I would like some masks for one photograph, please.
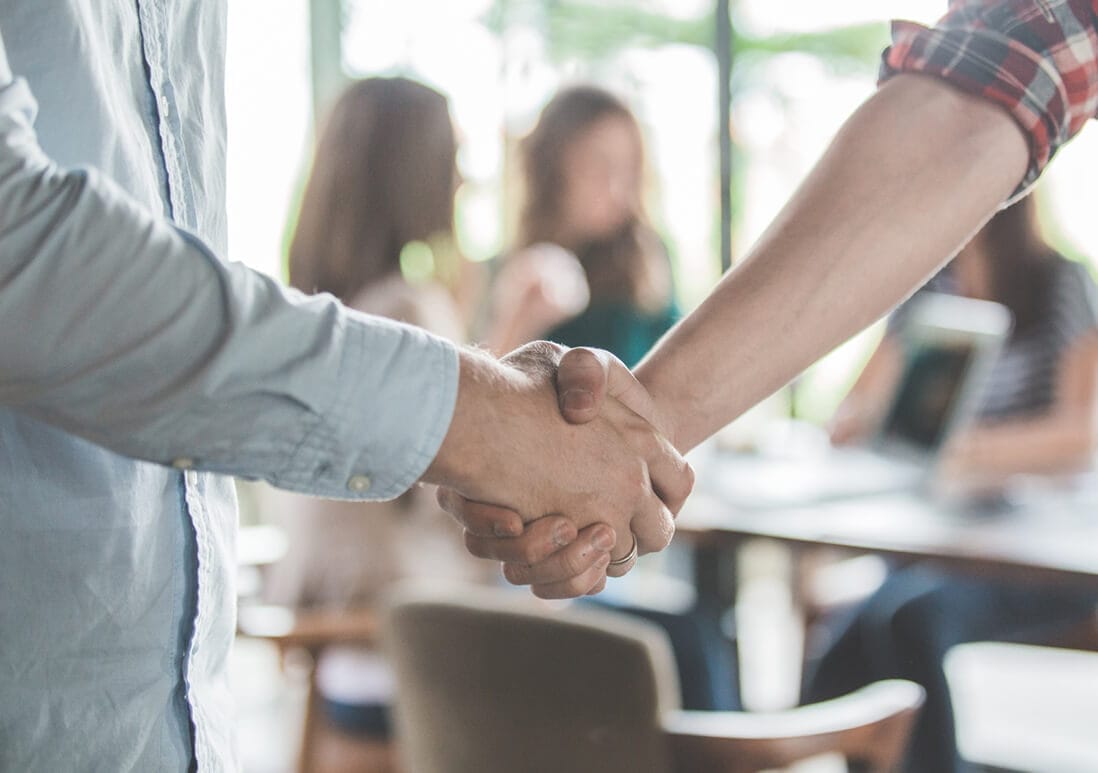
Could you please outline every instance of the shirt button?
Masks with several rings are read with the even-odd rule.
[[[195,463],[195,459],[188,457],[181,457],[176,459],[172,463],[173,467],[179,470],[188,470],[193,468]]]
[[[361,493],[368,491],[372,484],[371,479],[365,475],[354,475],[348,480],[347,485],[348,489],[354,492]]]

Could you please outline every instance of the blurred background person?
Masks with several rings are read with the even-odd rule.
[[[983,388],[975,420],[950,439],[937,476],[952,487],[972,487],[973,496],[986,496],[1017,474],[1077,473],[1090,467],[1096,443],[1096,414],[1098,403],[1098,289],[1084,266],[1068,260],[1049,247],[1039,229],[1032,195],[997,214],[925,289],[998,302],[1013,312],[1014,327]],[[960,771],[968,769],[957,751],[952,705],[944,668],[945,655],[952,646],[966,642],[1041,635],[1077,624],[1095,612],[1095,595],[1047,586],[961,578],[918,565],[893,572],[867,601],[824,622],[831,643],[807,673],[802,699],[807,702],[830,698],[880,678],[903,677],[924,685],[928,696],[910,749],[908,768],[913,771]],[[884,417],[901,374],[902,356],[899,333],[917,295],[891,317],[886,334],[836,414],[831,429],[833,442],[842,444],[867,440]]]
[[[291,284],[306,293],[329,292],[354,309],[414,324],[457,341],[466,340],[465,325],[450,289],[432,278],[405,279],[401,257],[431,255],[437,273],[454,277],[460,273],[454,239],[454,194],[460,180],[456,165],[456,140],[446,97],[429,87],[405,78],[369,78],[351,84],[334,106],[320,134],[290,248],[289,271]],[[289,554],[269,571],[266,594],[269,601],[297,608],[344,610],[372,606],[391,583],[410,577],[454,583],[491,583],[500,575],[496,564],[471,557],[464,549],[461,527],[437,507],[433,487],[417,486],[393,502],[367,504],[308,498],[271,490],[262,505],[287,530]],[[317,686],[331,720],[347,731],[383,737],[388,733],[388,704],[393,690],[388,666],[377,653],[357,648],[327,648],[317,666]]]
[[[499,323],[493,349],[504,352],[531,339],[544,338],[572,346],[593,346],[609,350],[629,365],[635,364],[679,316],[669,259],[664,244],[648,221],[644,206],[645,152],[639,122],[623,101],[605,89],[587,84],[564,88],[551,99],[521,146],[525,191],[516,246],[504,259],[493,288],[495,318],[525,319],[511,310],[533,296],[559,297],[558,308],[572,311],[569,319],[553,324],[525,315],[526,324],[541,324],[531,332],[510,329]]]

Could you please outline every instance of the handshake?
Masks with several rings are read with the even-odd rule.
[[[569,598],[600,592],[609,577],[626,575],[639,555],[664,549],[674,535],[674,519],[693,487],[693,472],[674,446],[674,428],[625,365],[605,351],[566,348],[545,341],[526,345],[497,361],[481,352],[463,351],[457,404],[448,434],[423,480],[439,484],[438,503],[464,526],[466,547],[473,555],[503,562],[505,576],[512,584],[529,585],[542,598]]]

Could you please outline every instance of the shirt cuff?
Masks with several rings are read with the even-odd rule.
[[[458,396],[459,360],[456,345],[419,328],[384,319],[348,312],[343,318],[343,354],[332,404],[296,450],[291,468],[281,477],[289,487],[331,498],[362,500],[388,500],[401,495],[420,479],[435,458],[449,428]]]
[[[1003,21],[1000,27],[1010,35],[993,26],[1000,20],[988,12],[977,21],[950,27],[950,15],[934,28],[903,21],[892,22],[892,45],[882,54],[881,83],[898,73],[916,73],[939,77],[959,90],[1003,106],[1028,137],[1030,158],[1024,178],[1015,193],[1016,198],[1031,187],[1060,146],[1077,133],[1098,108],[1098,67],[1094,25],[1081,24],[1072,32],[1053,25],[1041,30],[1036,22]]]

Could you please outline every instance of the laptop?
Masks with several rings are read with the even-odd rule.
[[[863,446],[830,448],[820,454],[795,456],[734,455],[719,466],[716,484],[720,496],[731,504],[748,508],[790,507],[853,497],[917,490],[927,482],[950,434],[971,418],[977,408],[982,387],[1011,329],[1011,314],[1000,304],[944,294],[924,293],[914,300],[911,315],[900,332],[904,366],[885,418],[870,441]]]

